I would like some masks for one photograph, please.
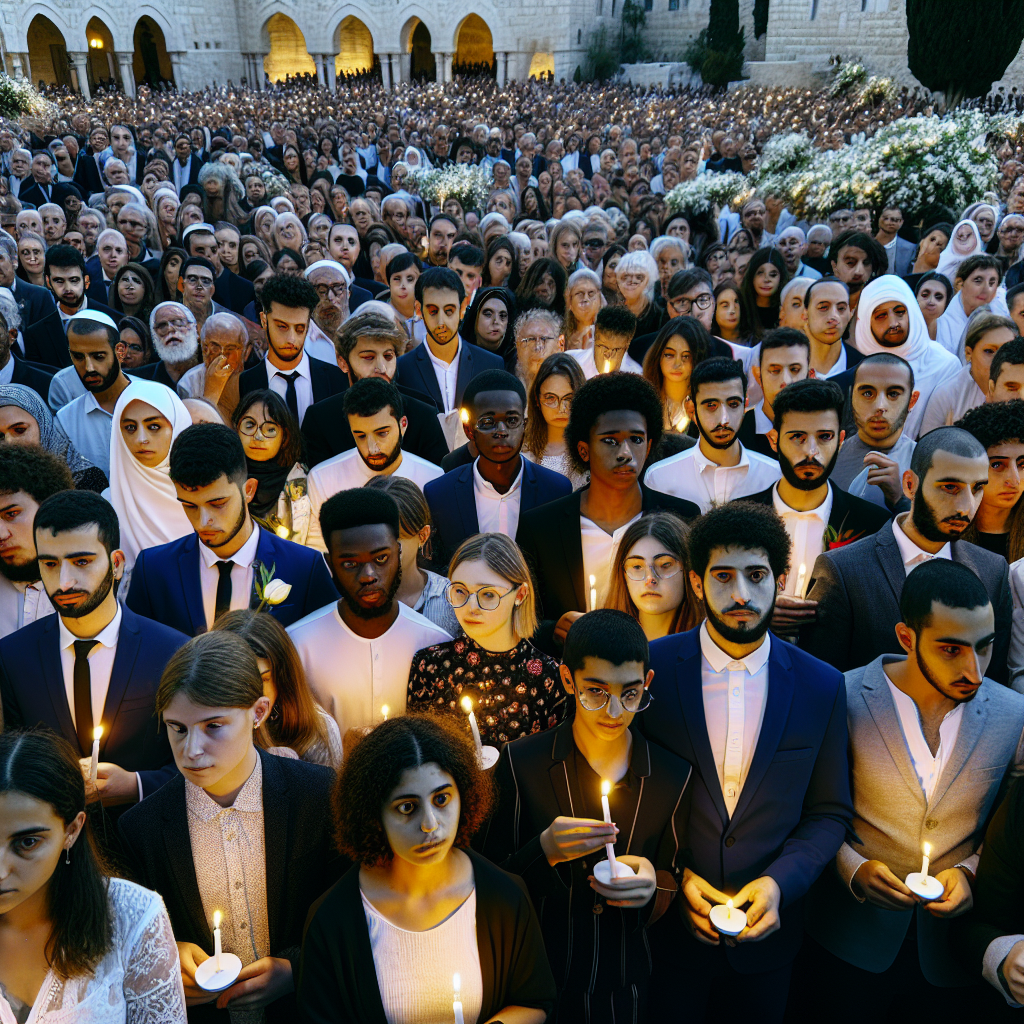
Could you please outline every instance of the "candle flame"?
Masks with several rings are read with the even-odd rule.
[[[608,796],[610,793],[612,787],[610,781],[604,780],[601,784],[601,790],[602,796]]]
[[[93,737],[94,741],[100,740],[104,731],[102,726],[96,726],[93,731]]]
[[[464,711],[468,714],[473,711],[473,700],[468,696],[463,696],[461,700],[461,705]]]
[[[734,907],[732,899],[728,899],[726,904],[727,908],[730,912],[734,909]]]
[[[468,423],[470,418],[468,408],[462,408],[460,413],[461,419],[463,423]]]
[[[385,704],[381,706],[381,711],[384,721],[388,720],[390,710],[389,705]]]
[[[590,587],[596,587],[596,579],[595,575],[589,575],[589,583]]]
[[[214,912],[213,917],[214,927],[215,929],[220,927],[221,919],[221,912],[218,910]]]
[[[455,993],[458,994],[461,989],[461,979],[460,974],[456,972],[453,976],[453,988]]]
[[[610,360],[605,360],[603,367],[603,373],[608,374],[611,370],[612,365]]]
[[[802,562],[799,567],[798,574],[800,576],[806,575],[806,565]]]
[[[928,843],[926,841],[923,845],[923,852],[925,856],[930,858],[932,846]]]

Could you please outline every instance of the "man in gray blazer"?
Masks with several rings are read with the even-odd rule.
[[[897,207],[891,206],[883,209],[879,217],[876,239],[884,247],[888,260],[888,273],[903,277],[911,273],[916,256],[917,245],[901,237],[897,233],[903,225],[904,219],[902,211]]]
[[[950,1008],[961,1001],[967,1013],[977,977],[949,947],[949,921],[971,909],[974,874],[987,820],[1008,775],[1024,763],[1024,697],[984,676],[995,638],[994,611],[985,589],[969,568],[938,558],[917,566],[907,578],[901,597],[901,620],[895,631],[906,656],[880,655],[868,665],[845,674],[854,814],[851,833],[808,897],[804,920],[809,937],[791,990],[813,1000],[815,993],[858,992],[856,1000],[829,1000],[830,1017],[838,1021],[862,1021],[865,1005],[883,1020],[895,996],[911,993],[921,1020],[963,1019]],[[908,873],[920,871],[923,843],[930,844],[930,873],[946,887],[940,899],[925,905],[903,883]]]
[[[815,620],[800,631],[800,647],[844,672],[874,660],[880,655],[902,653],[894,629],[900,618],[899,604],[906,576],[918,563],[934,559],[948,559],[966,566],[982,581],[994,608],[996,636],[988,675],[998,682],[1008,683],[1007,655],[1012,616],[1007,560],[976,545],[958,539],[976,513],[988,475],[988,459],[985,447],[964,429],[942,426],[919,439],[903,481],[904,493],[912,502],[911,512],[901,514],[871,537],[827,551],[817,557],[805,596],[818,602]]]

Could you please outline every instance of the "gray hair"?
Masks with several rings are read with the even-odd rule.
[[[655,258],[664,250],[670,248],[676,248],[682,253],[684,260],[689,261],[691,249],[686,241],[680,238],[673,236],[658,236],[651,244],[649,251],[651,256]]]
[[[549,310],[536,308],[522,313],[517,319],[514,326],[514,334],[517,344],[530,324],[538,322],[543,323],[558,335],[563,334],[563,322],[561,317]]]
[[[8,329],[20,329],[22,324],[21,314],[15,298],[10,290],[6,288],[0,288],[0,314]]]
[[[511,226],[503,214],[496,211],[485,215],[478,226],[478,231],[482,237],[493,225],[499,225],[503,230],[503,234],[508,234],[511,230]]]
[[[127,242],[123,234],[115,228],[106,228],[99,233],[96,240],[96,247],[99,247],[107,236],[116,235],[127,248]]]
[[[658,268],[653,256],[649,252],[641,250],[640,251],[628,252],[620,258],[615,270],[617,280],[621,280],[625,274],[639,272],[646,275],[647,281],[644,291],[646,297],[650,302],[654,296],[654,287],[658,280]]]
[[[55,211],[59,213],[66,221],[66,215],[64,210],[59,204],[53,203],[43,203],[37,209],[41,216],[45,212],[49,213]]]
[[[832,230],[828,225],[818,224],[811,227],[807,234],[807,241],[813,241],[820,240],[827,243],[831,241],[833,236]]]
[[[175,306],[194,328],[197,322],[191,311],[184,304],[174,301],[166,301],[157,304],[151,312],[149,319],[149,326],[151,335],[156,337],[155,326],[155,319],[157,311],[167,306]]]
[[[3,249],[9,259],[13,262],[17,262],[17,241],[8,233],[3,230],[0,234],[0,249]]]

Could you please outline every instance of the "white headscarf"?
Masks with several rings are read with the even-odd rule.
[[[955,375],[960,369],[960,361],[943,347],[930,339],[924,317],[909,285],[899,277],[886,274],[864,286],[858,304],[854,346],[865,356],[881,353],[895,354],[909,362],[914,372],[914,390],[920,393],[918,400],[908,417],[905,428],[907,435],[916,439],[918,426],[933,389],[939,384]],[[889,302],[902,302],[908,310],[909,330],[907,339],[899,346],[893,347],[881,345],[871,332],[871,319],[876,307]]]
[[[178,500],[169,475],[169,456],[156,466],[146,467],[132,455],[125,442],[120,429],[120,420],[128,404],[136,399],[157,409],[172,424],[172,443],[192,422],[188,411],[174,391],[159,383],[135,378],[119,397],[113,413],[110,460],[110,500],[118,515],[121,532],[121,546],[126,555],[128,568],[132,568],[140,550],[175,540],[193,531]]]
[[[983,253],[985,248],[978,228],[975,222],[969,219],[960,220],[955,225],[945,248],[940,256],[937,271],[945,275],[951,283],[955,281],[956,272],[960,264],[969,257]],[[973,249],[965,254],[958,253],[953,247],[956,233],[963,226],[969,226],[975,237],[975,243]]]

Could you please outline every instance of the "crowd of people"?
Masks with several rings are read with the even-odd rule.
[[[563,1024],[747,1017],[761,1021],[1011,1018],[1024,999],[1024,703],[1024,179],[1015,140],[989,139],[1003,175],[993,193],[961,210],[826,209],[804,220],[779,195],[753,195],[737,210],[667,210],[664,197],[679,181],[752,167],[766,138],[800,126],[828,146],[926,106],[915,93],[865,109],[848,97],[754,88],[721,96],[477,78],[386,93],[359,79],[330,94],[309,85],[101,96],[89,109],[64,96],[55,122],[0,128],[0,1023],[178,1024],[183,1021]],[[454,164],[479,165],[492,186],[484,202],[420,195],[421,172]]]

